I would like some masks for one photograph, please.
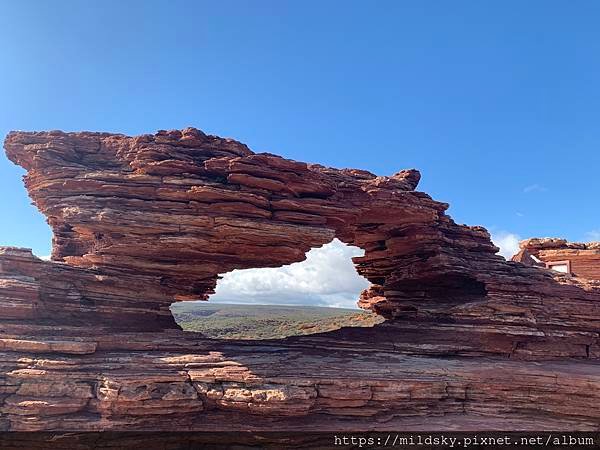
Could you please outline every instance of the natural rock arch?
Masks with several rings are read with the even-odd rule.
[[[596,429],[600,414],[595,406],[600,399],[599,335],[600,283],[503,260],[484,228],[457,225],[445,213],[447,206],[415,190],[420,174],[412,169],[382,178],[361,170],[332,169],[252,152],[241,143],[188,129],[134,137],[104,133],[12,132],[4,141],[8,157],[28,171],[24,182],[35,204],[47,216],[54,233],[52,263],[35,258],[29,250],[0,246],[0,430],[164,429],[211,430],[227,422],[231,429],[272,429],[274,423],[287,427],[360,430],[414,428],[460,429],[545,428]],[[360,296],[359,305],[391,319],[371,329],[348,329],[315,336],[262,343],[217,341],[179,331],[168,308],[174,298],[184,300],[210,294],[220,273],[244,267],[274,267],[304,259],[305,252],[334,238],[365,249],[365,256],[354,259],[358,271],[373,284]]]
[[[218,274],[237,269],[280,266],[303,260],[308,249],[330,242],[334,237],[365,250],[365,257],[356,258],[357,271],[374,285],[361,295],[360,305],[388,317],[416,309],[415,301],[436,308],[473,300],[475,295],[485,296],[485,289],[475,274],[473,255],[491,265],[500,261],[485,229],[457,225],[443,212],[448,207],[415,190],[421,175],[415,170],[404,170],[390,177],[379,177],[362,170],[330,168],[288,160],[269,154],[256,154],[237,141],[210,136],[192,128],[135,137],[97,133],[11,133],[6,140],[7,156],[27,170],[26,185],[37,207],[46,215],[54,233],[52,260],[68,262],[69,266],[94,269],[109,277],[127,275],[166,297],[158,309],[165,314],[171,295],[180,300],[206,298],[214,289]]]

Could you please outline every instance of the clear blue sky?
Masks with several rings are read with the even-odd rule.
[[[11,130],[100,130],[136,134],[192,125],[210,133],[237,138],[254,149],[337,167],[361,167],[383,175],[414,166],[423,172],[421,189],[452,205],[450,212],[457,221],[525,236],[556,235],[582,241],[600,230],[600,214],[597,204],[600,193],[600,2],[594,1],[283,1],[42,1],[8,0],[0,3],[0,136]],[[0,244],[32,247],[38,255],[49,254],[50,232],[42,216],[31,207],[20,179],[22,172],[1,155],[0,160]]]

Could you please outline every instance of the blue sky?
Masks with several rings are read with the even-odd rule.
[[[573,241],[600,237],[599,193],[600,103],[600,2],[590,1],[376,1],[131,1],[39,1],[15,0],[0,3],[0,136],[11,130],[99,130],[138,134],[193,125],[207,132],[239,139],[256,151],[270,151],[290,158],[339,167],[359,167],[384,175],[414,166],[423,172],[420,189],[452,205],[450,212],[458,222],[483,225],[498,233],[520,236],[563,236]],[[0,244],[32,247],[39,256],[49,254],[50,232],[41,215],[30,205],[20,179],[23,172],[0,155]]]

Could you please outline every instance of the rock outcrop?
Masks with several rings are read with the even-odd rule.
[[[595,280],[600,280],[600,242],[582,243],[574,243],[568,242],[564,239],[554,238],[533,238],[520,242],[520,251],[511,259],[531,266],[552,267],[553,264],[566,266],[568,272],[575,276]]]
[[[366,171],[328,168],[255,153],[241,143],[189,129],[135,137],[102,133],[12,132],[4,141],[8,158],[26,169],[25,184],[35,205],[46,215],[54,233],[52,262],[39,260],[27,250],[5,247],[0,250],[0,427],[10,430],[213,429],[226,423],[230,429],[391,429],[407,425],[413,428],[490,429],[517,423],[521,429],[599,429],[600,414],[595,407],[600,395],[600,282],[503,260],[484,228],[458,225],[445,213],[447,206],[416,190],[420,174],[410,169],[389,177],[379,177]],[[371,329],[344,329],[335,332],[276,341],[219,341],[180,331],[168,308],[173,301],[208,299],[220,275],[235,269],[279,266],[303,260],[307,251],[335,239],[363,248],[366,255],[354,259],[357,271],[373,284],[359,298],[359,305],[389,319]]]

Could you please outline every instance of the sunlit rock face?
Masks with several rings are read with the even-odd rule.
[[[416,190],[420,174],[409,169],[387,178],[356,169],[333,169],[253,152],[240,142],[208,135],[192,128],[135,137],[103,133],[13,132],[5,140],[7,157],[27,170],[25,184],[36,206],[46,215],[54,233],[52,261],[41,261],[25,249],[0,248],[0,428],[12,430],[61,429],[212,429],[225,423],[232,429],[298,428],[359,430],[404,428],[496,429],[507,423],[521,429],[555,428],[588,429],[597,427],[600,379],[598,337],[600,322],[600,284],[595,281],[503,259],[484,228],[458,225],[445,213],[447,206]],[[309,249],[321,247],[335,239],[364,251],[353,259],[357,272],[369,282],[357,304],[389,319],[378,326],[265,342],[223,342],[180,331],[168,308],[173,301],[206,299],[213,293],[219,276],[237,270],[279,267],[303,261]],[[444,414],[448,421],[430,421]]]
[[[270,154],[256,154],[239,142],[208,135],[192,128],[135,137],[95,133],[9,133],[5,145],[9,158],[27,170],[26,185],[36,205],[46,215],[54,233],[53,259],[78,267],[98,270],[107,275],[154,278],[154,286],[177,299],[205,299],[213,293],[219,275],[237,269],[276,267],[304,260],[307,251],[336,239],[365,250],[364,256],[355,258],[357,271],[374,285],[363,293],[360,305],[388,317],[414,309],[414,296],[420,297],[419,303],[437,308],[441,291],[452,291],[442,301],[458,304],[486,296],[485,284],[478,277],[479,264],[495,265],[500,261],[485,229],[457,226],[444,212],[448,205],[434,201],[425,194],[414,191],[421,175],[415,170],[402,171],[391,177],[378,177],[366,171],[350,169],[338,170],[284,159]],[[456,264],[467,266],[457,275]],[[449,245],[453,250],[445,257]]]

